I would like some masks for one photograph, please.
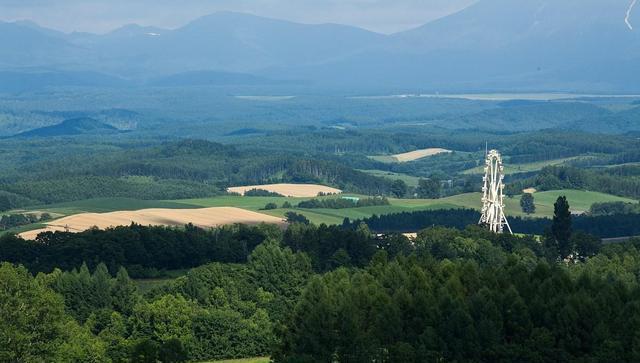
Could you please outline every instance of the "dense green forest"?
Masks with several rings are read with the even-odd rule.
[[[632,362],[638,359],[636,347],[638,310],[637,249],[624,247],[609,250],[586,263],[576,266],[559,266],[538,260],[526,250],[504,255],[495,260],[478,256],[457,260],[438,260],[429,255],[389,259],[383,254],[376,257],[367,268],[353,271],[342,269],[312,279],[302,295],[283,335],[281,346],[275,355],[276,361],[291,362],[320,362],[332,360],[348,362],[384,361],[393,362],[445,362],[600,361]],[[474,248],[474,240],[457,241],[459,249]],[[630,261],[622,267],[617,263],[626,257]]]
[[[17,359],[98,362],[154,361],[175,362],[269,355],[277,362],[371,361],[416,362],[435,361],[521,361],[523,357],[544,361],[555,355],[572,362],[588,357],[615,357],[616,361],[634,361],[635,346],[638,280],[640,240],[602,247],[593,237],[574,231],[567,251],[562,252],[562,232],[551,232],[541,243],[535,238],[493,234],[475,226],[461,230],[439,227],[422,230],[413,243],[399,235],[375,236],[362,224],[357,230],[294,223],[285,232],[268,226],[223,228],[209,233],[189,227],[182,232],[169,228],[132,226],[103,231],[90,231],[75,238],[60,232],[40,241],[42,248],[30,256],[19,256],[15,238],[2,237],[0,251],[15,251],[0,260],[21,262],[30,268],[4,262],[0,267],[0,293],[4,304],[0,305],[0,359],[10,361]],[[110,260],[105,250],[117,257],[119,240],[126,241],[129,250],[147,258],[146,266],[169,267],[167,257],[177,255],[185,246],[170,241],[225,234],[204,244],[230,246],[192,264],[203,264],[178,277],[141,292],[123,266],[137,261]],[[154,247],[162,253],[141,249],[142,238],[165,243]],[[581,257],[568,264],[557,262],[563,255]],[[110,235],[129,236],[106,243]],[[99,244],[78,243],[88,237]],[[74,241],[73,253],[64,240]]]

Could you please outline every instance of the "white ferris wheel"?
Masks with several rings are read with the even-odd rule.
[[[483,193],[482,201],[483,205],[481,211],[482,213],[479,224],[486,226],[491,231],[497,233],[503,233],[506,226],[509,233],[513,233],[504,212],[504,173],[504,169],[500,153],[496,150],[492,150],[487,153],[485,171],[485,175],[483,179],[484,184],[482,189]]]

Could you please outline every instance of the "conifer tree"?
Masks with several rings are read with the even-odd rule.
[[[136,284],[130,279],[125,268],[121,267],[118,272],[111,288],[111,296],[113,309],[125,315],[130,315],[139,298]]]
[[[94,272],[92,278],[92,293],[90,297],[90,303],[93,308],[111,309],[111,276],[105,264],[104,263],[100,263]]]
[[[565,258],[571,254],[573,249],[570,243],[572,231],[572,224],[570,208],[569,204],[565,196],[560,196],[554,204],[554,215],[551,230],[559,251],[561,260]]]

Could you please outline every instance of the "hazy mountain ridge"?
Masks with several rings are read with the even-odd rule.
[[[48,67],[66,71],[88,70],[140,81],[189,72],[207,71],[245,73],[268,78],[305,80],[325,85],[354,86],[416,87],[433,90],[547,90],[629,92],[640,90],[640,30],[630,30],[623,19],[629,2],[621,0],[482,0],[463,10],[414,29],[388,36],[353,27],[333,24],[307,25],[238,13],[222,12],[202,17],[175,30],[129,25],[103,35],[80,33],[66,34],[42,28],[30,22],[0,23],[0,40],[8,40],[0,51],[0,69],[28,66]]]
[[[120,131],[115,127],[92,118],[83,117],[81,118],[68,119],[58,124],[39,128],[27,131],[13,136],[13,137],[18,138],[44,137],[67,136],[72,136],[90,134],[96,134],[115,133]]]

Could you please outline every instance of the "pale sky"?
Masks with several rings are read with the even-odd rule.
[[[383,33],[391,33],[415,27],[464,8],[477,0],[0,0],[0,21],[31,20],[41,25],[66,32],[81,31],[104,33],[124,25],[134,23],[143,25],[173,28],[181,26],[198,17],[219,11],[235,11],[311,24],[322,23],[336,23],[356,26]]]

